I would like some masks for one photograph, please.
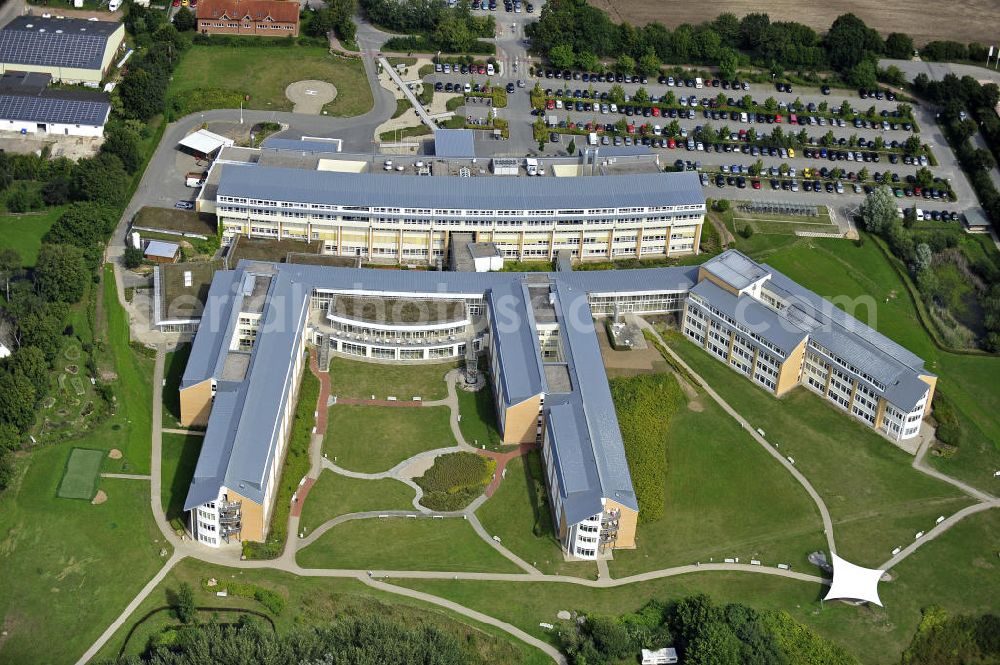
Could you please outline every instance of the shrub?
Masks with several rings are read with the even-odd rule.
[[[250,583],[230,581],[222,581],[215,587],[208,586],[207,580],[203,580],[202,587],[207,591],[220,591],[225,590],[229,595],[254,599],[262,605],[273,615],[278,616],[285,610],[286,601],[284,597],[272,590]]]
[[[611,380],[611,390],[625,447],[625,451],[639,506],[639,522],[655,521],[663,515],[666,494],[665,490],[666,474],[666,442],[671,416],[683,401],[677,379],[671,374],[652,374]]]
[[[464,452],[444,454],[436,458],[433,466],[415,481],[425,491],[420,503],[433,510],[442,511],[453,511],[462,509],[483,492],[486,485],[491,481],[496,465],[496,461],[477,454]]]

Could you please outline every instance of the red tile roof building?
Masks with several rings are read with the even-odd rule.
[[[294,0],[201,0],[197,7],[197,27],[199,32],[205,34],[223,34],[273,36],[299,36],[299,3]]]

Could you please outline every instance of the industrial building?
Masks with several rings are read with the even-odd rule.
[[[43,73],[51,76],[54,81],[98,87],[110,69],[116,54],[123,42],[125,34],[124,25],[115,22],[44,16],[18,16],[0,30],[0,75],[10,71]]]
[[[49,74],[8,71],[0,77],[0,131],[39,135],[101,137],[110,113],[110,103],[108,95],[97,91],[52,89],[48,87],[52,78]]]
[[[730,249],[698,266],[638,270],[529,273],[406,271],[244,262],[234,270],[215,273],[180,388],[181,424],[208,428],[185,505],[193,538],[215,548],[236,540],[265,539],[308,344],[316,347],[321,369],[332,353],[370,362],[439,362],[481,353],[486,357],[502,442],[540,444],[555,530],[569,557],[598,559],[616,548],[634,548],[638,507],[595,330],[595,317],[624,313],[677,315],[687,338],[778,396],[800,383],[891,439],[910,439],[932,400],[935,377],[924,369],[920,359],[771,268]]]

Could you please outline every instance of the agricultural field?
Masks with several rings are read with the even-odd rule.
[[[725,12],[731,12],[740,17],[749,13],[767,12],[772,20],[795,21],[803,23],[822,33],[826,31],[839,15],[849,12],[855,13],[870,26],[885,35],[892,32],[908,33],[918,45],[938,39],[956,39],[960,41],[988,43],[995,38],[995,31],[984,17],[997,10],[995,3],[972,0],[962,0],[948,5],[946,20],[941,16],[928,16],[936,11],[930,6],[917,6],[897,0],[879,3],[857,3],[833,4],[811,0],[805,4],[788,0],[761,5],[750,0],[728,0],[711,6],[710,11],[698,4],[664,4],[655,0],[589,0],[590,4],[607,11],[613,20],[639,26],[656,20],[671,28],[686,23],[696,25]]]

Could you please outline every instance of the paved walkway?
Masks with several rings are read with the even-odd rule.
[[[206,433],[202,430],[195,430],[172,428],[161,428],[162,433],[181,434],[179,435],[197,436],[204,437]]]
[[[151,476],[147,475],[135,474],[107,473],[102,473],[99,475],[103,478],[134,480],[150,480]]]
[[[433,131],[437,128],[436,124],[413,93],[402,80],[398,74],[385,57],[379,57],[378,60],[384,71],[386,71],[408,100],[422,122]]]

